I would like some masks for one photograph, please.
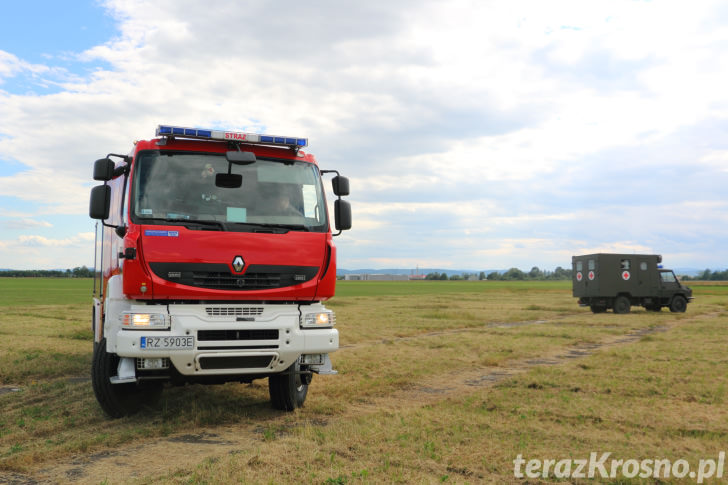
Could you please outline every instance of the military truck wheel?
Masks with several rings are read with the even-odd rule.
[[[629,313],[631,308],[631,304],[629,300],[626,296],[621,295],[616,298],[614,302],[613,309],[614,313],[619,314],[625,314]]]
[[[92,384],[95,395],[103,411],[111,418],[118,418],[136,413],[144,406],[158,401],[162,391],[162,385],[158,383],[147,383],[141,384],[135,383],[111,384],[110,378],[117,375],[118,365],[120,358],[115,354],[106,352],[106,340],[104,339],[99,343],[95,343],[92,364]]]
[[[670,307],[670,311],[673,312],[682,313],[686,311],[687,305],[687,300],[681,295],[675,295],[672,300]]]
[[[297,362],[280,374],[273,375],[268,378],[269,382],[269,392],[272,406],[276,409],[286,411],[293,411],[298,407],[302,407],[306,398],[310,381],[306,382],[299,373],[301,365]]]

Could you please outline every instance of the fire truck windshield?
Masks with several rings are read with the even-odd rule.
[[[286,163],[258,158],[257,162],[247,165],[229,165],[224,155],[181,152],[155,152],[141,152],[134,167],[131,201],[132,221],[142,224],[180,224],[215,229],[247,231],[267,227],[318,232],[326,232],[328,228],[327,216],[319,173],[315,165],[298,161]],[[229,167],[232,174],[239,174],[243,176],[242,186],[235,188],[218,187],[215,183],[217,173],[228,173]]]

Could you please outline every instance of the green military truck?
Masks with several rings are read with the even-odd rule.
[[[629,313],[632,305],[641,305],[649,311],[661,311],[662,307],[667,307],[673,312],[685,312],[688,304],[693,298],[691,289],[681,284],[672,270],[661,268],[661,255],[615,254],[599,253],[572,257],[573,281],[573,296],[579,298],[578,305],[590,307],[593,313],[600,313],[610,309],[619,314]]]

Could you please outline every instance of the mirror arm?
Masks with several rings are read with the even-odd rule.
[[[119,225],[119,226],[111,224],[107,224],[103,219],[101,222],[104,227],[108,227],[114,229],[114,231],[121,239],[125,236],[127,231],[127,227],[124,225]]]
[[[123,167],[121,170],[124,176],[124,180],[122,192],[122,198],[120,208],[120,215],[121,225],[117,226],[115,230],[116,234],[121,238],[125,236],[127,229],[123,219],[124,213],[125,201],[127,189],[127,185],[130,171],[130,162],[128,159],[131,157],[125,157],[124,160],[128,162]]]
[[[112,157],[116,157],[122,159],[122,161],[128,164],[130,164],[132,160],[132,157],[127,155],[123,155],[119,154],[109,153],[106,158]]]
[[[130,169],[131,162],[133,158],[131,156],[111,153],[107,154],[107,158],[116,157],[121,159],[126,164],[115,168],[113,175],[114,178],[124,174],[124,182],[122,192],[122,198],[120,210],[120,218],[123,222],[124,207],[126,194],[127,185]],[[118,225],[107,224],[106,222],[102,220],[102,225],[106,227],[114,228],[116,233],[119,237],[123,238],[126,233],[127,228],[124,224]],[[104,182],[105,186],[108,182]]]

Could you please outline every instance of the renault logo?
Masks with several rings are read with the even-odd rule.
[[[232,264],[234,271],[238,273],[242,272],[243,269],[245,265],[245,263],[242,257],[243,256],[238,255],[233,259]]]

